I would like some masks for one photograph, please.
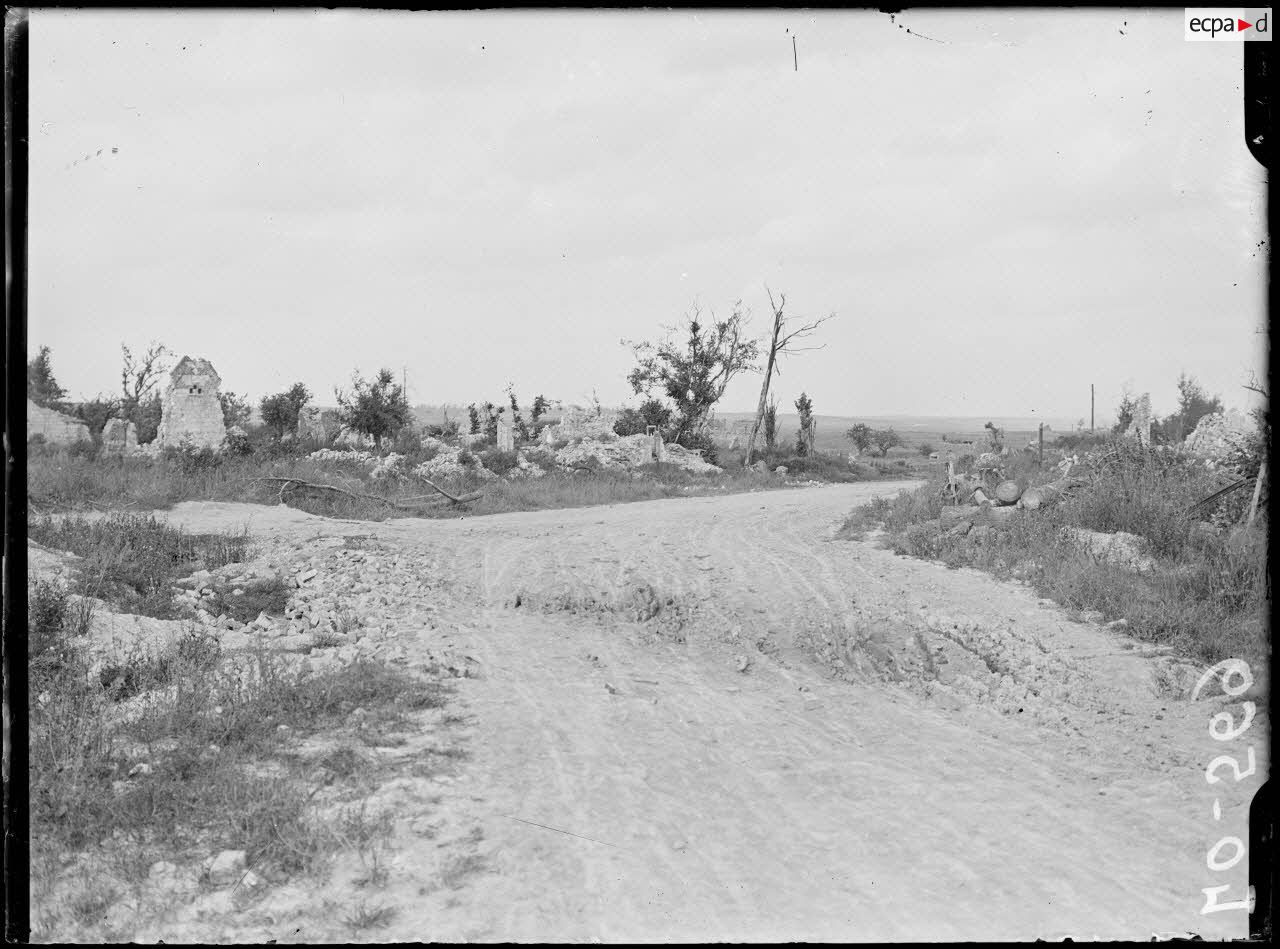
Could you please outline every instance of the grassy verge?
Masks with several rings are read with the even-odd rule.
[[[227,534],[191,534],[158,521],[153,516],[116,512],[100,518],[42,516],[32,519],[27,526],[29,539],[50,548],[71,552],[83,558],[76,572],[74,592],[103,599],[122,611],[165,619],[180,618],[184,613],[174,602],[174,581],[199,569],[211,570],[244,560],[248,550],[248,536]]]
[[[841,532],[846,538],[861,539],[873,528],[883,529],[883,543],[899,554],[941,561],[952,567],[974,567],[998,576],[1023,578],[1040,594],[1078,612],[1097,611],[1107,621],[1124,620],[1127,631],[1139,639],[1168,645],[1205,663],[1232,656],[1262,658],[1270,651],[1263,620],[1269,605],[1269,583],[1266,565],[1267,525],[1261,517],[1248,530],[1238,525],[1249,496],[1243,491],[1225,500],[1207,523],[1188,514],[1189,505],[1212,492],[1220,484],[1201,466],[1175,455],[1123,453],[1078,471],[1087,483],[1061,503],[1043,510],[1017,512],[1008,523],[955,531],[940,522],[942,480],[937,478],[915,491],[873,501],[853,512]],[[1065,529],[1132,533],[1152,567],[1137,572],[1101,558]]]
[[[36,578],[29,585],[29,773],[33,914],[38,939],[112,941],[129,936],[128,895],[156,882],[158,869],[169,867],[195,880],[201,859],[228,850],[245,852],[246,866],[269,884],[300,876],[323,876],[334,854],[353,851],[376,866],[376,851],[390,835],[390,815],[369,813],[360,803],[385,771],[369,749],[398,744],[420,727],[417,714],[446,704],[449,686],[378,661],[361,660],[316,671],[268,652],[226,654],[215,638],[194,627],[165,651],[120,656],[92,675],[84,639],[93,620],[84,603],[57,584]]]
[[[269,504],[279,503],[280,485],[254,480],[262,478],[295,478],[395,500],[432,496],[432,488],[413,476],[375,477],[370,466],[344,461],[318,460],[277,450],[249,455],[179,454],[157,457],[105,457],[90,451],[31,445],[28,460],[28,495],[31,508],[39,513],[97,508],[160,510],[186,500],[238,501]],[[693,474],[672,464],[644,465],[630,472],[554,470],[539,478],[484,480],[468,474],[438,482],[447,490],[459,493],[481,491],[484,497],[463,507],[446,505],[417,512],[398,510],[380,502],[348,498],[330,493],[289,492],[288,504],[315,514],[372,519],[409,516],[448,517],[629,502],[671,497],[782,488],[788,479],[845,482],[904,477],[909,473],[905,465],[882,460],[850,466],[842,455],[820,453],[808,458],[777,454],[764,458],[767,474],[743,467],[740,458],[723,458],[724,469],[718,473]],[[788,468],[785,478],[772,472],[780,465]]]

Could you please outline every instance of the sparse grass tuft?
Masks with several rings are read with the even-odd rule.
[[[274,878],[327,872],[333,852],[353,847],[371,869],[370,881],[385,878],[375,852],[390,836],[391,814],[369,814],[363,806],[347,808],[336,820],[323,816],[319,802],[363,789],[379,766],[360,746],[360,741],[392,742],[409,727],[414,712],[444,705],[448,687],[367,658],[313,672],[271,653],[225,654],[214,637],[195,629],[165,650],[124,655],[92,669],[84,644],[74,640],[79,619],[74,600],[58,585],[36,580],[30,585],[30,808],[33,882],[52,893],[70,854],[92,855],[138,882],[156,859],[189,864],[189,854],[243,848],[251,865]],[[102,915],[118,895],[100,886],[88,886],[57,910],[36,905],[32,912],[60,939],[102,933]],[[322,756],[312,759],[297,752],[298,743],[319,734],[351,734]]]
[[[461,888],[468,877],[485,872],[490,872],[491,868],[486,858],[478,854],[469,854],[464,856],[454,857],[446,865],[441,873],[441,884],[446,888],[455,890]]]
[[[357,932],[368,929],[385,927],[393,921],[398,912],[395,908],[387,905],[371,904],[362,900],[357,907],[344,918],[344,922],[353,932]]]

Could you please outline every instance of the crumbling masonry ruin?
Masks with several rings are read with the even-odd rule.
[[[155,441],[159,447],[179,447],[185,443],[196,448],[220,449],[226,436],[226,429],[219,396],[220,378],[208,360],[184,356],[170,374],[170,383],[162,398],[162,421]]]

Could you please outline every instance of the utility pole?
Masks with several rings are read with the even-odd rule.
[[[1094,409],[1095,405],[1094,392],[1094,384],[1091,384],[1091,404],[1090,427],[1091,436],[1094,432],[1095,427],[1094,424]]]

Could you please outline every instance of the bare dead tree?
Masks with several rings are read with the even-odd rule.
[[[835,313],[793,328],[788,327],[788,319],[784,316],[785,294],[781,294],[776,304],[769,288],[765,286],[773,314],[772,332],[757,411],[748,441],[744,465],[751,465],[757,437],[764,421],[772,378],[776,374],[780,375],[779,358],[783,355],[824,348],[825,344],[817,346],[795,346],[793,342],[810,335],[823,323],[834,317]]]
[[[134,356],[127,345],[122,343],[123,364],[122,369],[122,382],[123,402],[128,406],[136,406],[153,392],[164,372],[163,359],[168,353],[167,348],[162,344],[153,341],[143,356],[139,358]]]

